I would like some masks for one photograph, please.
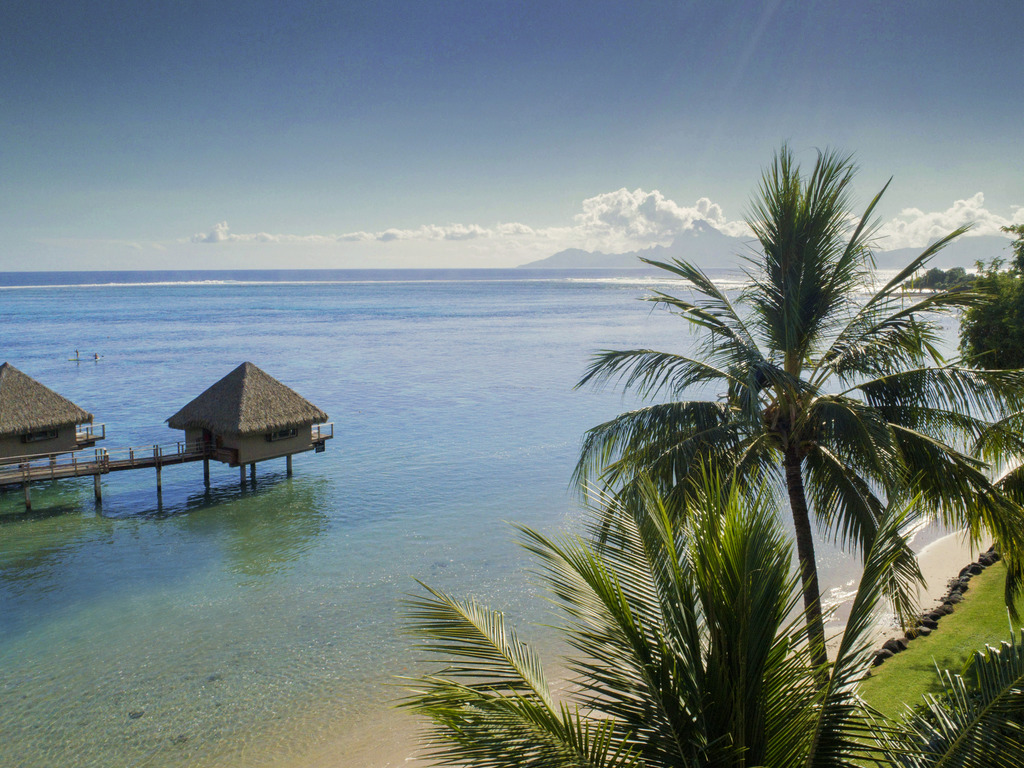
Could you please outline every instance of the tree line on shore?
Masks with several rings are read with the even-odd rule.
[[[1003,232],[1015,238],[1009,245],[1013,256],[1008,262],[1000,255],[994,255],[989,262],[976,262],[974,274],[961,267],[946,269],[932,268],[906,281],[905,286],[912,290],[970,290],[984,294],[988,300],[969,309],[963,315],[960,322],[960,351],[968,364],[991,369],[1024,369],[1024,223],[1000,227]]]
[[[571,686],[561,700],[551,692],[540,657],[520,641],[499,612],[427,588],[408,605],[409,628],[444,666],[411,681],[406,706],[428,717],[427,753],[442,764],[482,766],[567,766],[1024,765],[1024,645],[1012,644],[975,657],[971,686],[960,675],[946,675],[946,693],[899,720],[887,719],[862,702],[856,689],[871,663],[870,632],[876,606],[886,601],[903,623],[912,620],[921,574],[907,533],[923,515],[966,530],[975,542],[990,534],[1007,566],[1007,608],[1024,587],[1024,437],[1024,372],[990,351],[1006,341],[995,333],[992,288],[1001,278],[998,264],[969,284],[947,284],[908,299],[904,285],[965,227],[932,244],[866,300],[857,296],[873,275],[874,210],[888,183],[850,227],[852,160],[836,151],[822,151],[806,176],[785,145],[764,172],[747,220],[761,247],[747,265],[749,284],[736,299],[720,289],[698,268],[683,261],[649,262],[690,285],[688,297],[656,291],[647,299],[680,317],[700,333],[692,354],[640,349],[597,353],[578,386],[616,385],[639,394],[644,405],[587,431],[574,477],[591,511],[584,535],[548,537],[524,528],[521,533],[564,620],[559,628],[575,655],[566,662]],[[858,556],[864,569],[847,624],[829,656],[814,552],[819,536]],[[962,339],[962,360],[945,360],[938,350],[940,318],[962,314],[966,329],[990,329]],[[1019,235],[1012,280],[1024,280],[1024,226]],[[786,509],[796,532],[790,542],[778,518]],[[713,399],[691,399],[694,392],[713,393]]]

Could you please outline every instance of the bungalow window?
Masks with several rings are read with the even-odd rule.
[[[288,429],[284,429],[269,433],[265,436],[267,441],[272,442],[288,439],[297,436],[297,428],[290,428]]]
[[[23,443],[29,443],[55,439],[58,435],[58,431],[55,429],[49,429],[30,432],[23,434],[21,438]]]

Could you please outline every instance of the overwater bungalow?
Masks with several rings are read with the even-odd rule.
[[[103,425],[93,425],[93,415],[19,370],[6,361],[0,367],[0,464],[21,461],[29,457],[52,456],[92,446],[105,436]]]
[[[241,467],[244,480],[244,466],[248,463],[254,473],[255,462],[287,456],[288,473],[291,473],[291,455],[310,450],[323,450],[325,440],[333,436],[333,429],[329,433],[316,425],[327,423],[328,415],[293,390],[272,377],[250,362],[245,362],[210,387],[167,420],[170,427],[185,430],[186,443],[206,446],[210,455],[233,466]]]

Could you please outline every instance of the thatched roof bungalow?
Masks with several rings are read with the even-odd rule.
[[[69,452],[94,444],[99,435],[93,434],[92,430],[79,430],[78,426],[92,423],[93,415],[6,362],[0,366],[0,463],[28,456]]]
[[[187,442],[200,441],[215,448],[233,467],[322,447],[324,438],[312,426],[328,421],[326,413],[250,362],[245,362],[210,387],[167,420],[170,427],[185,430]]]

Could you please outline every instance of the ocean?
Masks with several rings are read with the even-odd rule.
[[[573,389],[594,351],[645,346],[685,353],[695,341],[681,320],[638,300],[655,288],[676,290],[677,284],[637,272],[563,272],[512,270],[335,271],[6,273],[0,276],[0,358],[89,410],[106,428],[108,450],[173,443],[183,437],[164,423],[174,412],[243,361],[251,361],[329,413],[335,429],[324,453],[295,456],[293,477],[286,477],[283,459],[258,464],[255,486],[240,487],[238,470],[213,463],[207,492],[199,463],[164,468],[160,497],[152,470],[106,475],[101,505],[94,502],[91,478],[35,484],[28,514],[19,489],[0,494],[0,764],[23,766],[245,766],[314,764],[328,748],[341,765],[349,745],[385,765],[386,742],[409,725],[392,708],[403,692],[396,678],[416,670],[417,656],[401,628],[402,599],[426,584],[503,609],[525,636],[556,653],[550,631],[538,626],[552,618],[511,522],[550,531],[573,530],[581,511],[569,480],[585,430],[637,404],[616,390]],[[846,555],[821,547],[822,582],[836,594],[848,589],[856,568]],[[735,287],[737,274],[716,276]]]

